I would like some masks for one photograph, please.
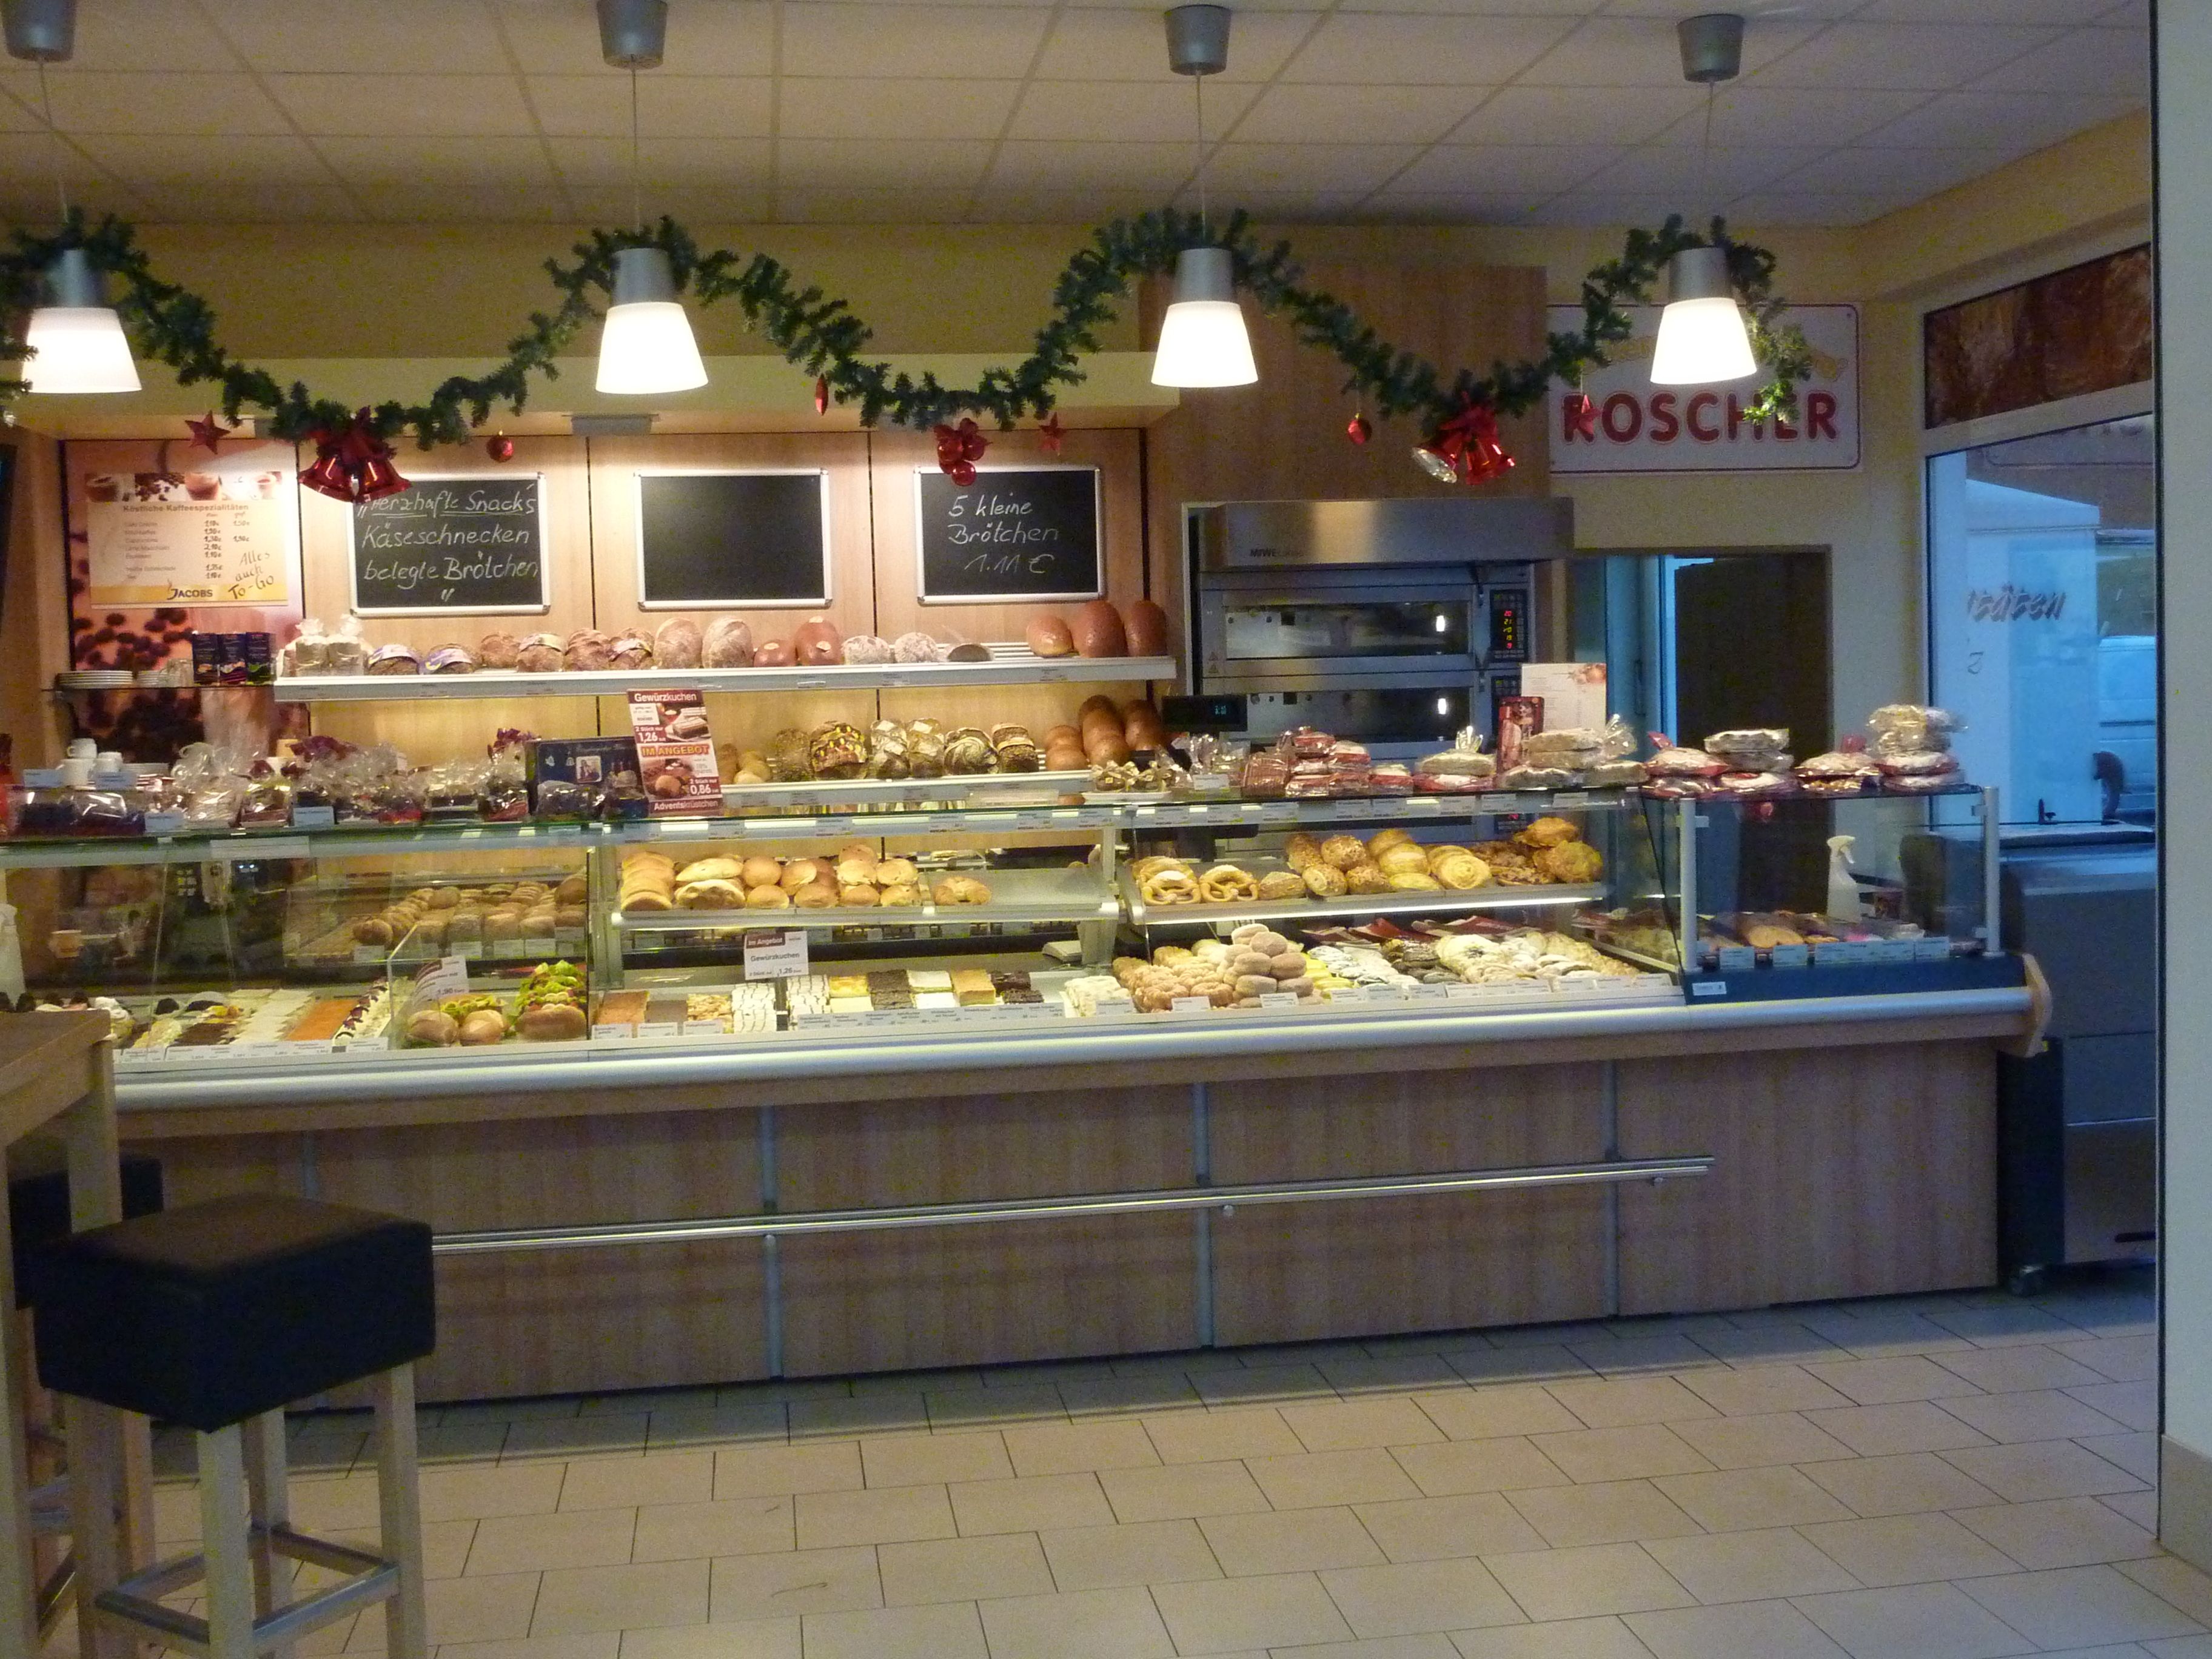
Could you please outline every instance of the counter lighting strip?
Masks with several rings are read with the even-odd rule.
[[[439,1236],[432,1247],[441,1255],[624,1246],[943,1226],[1185,1211],[1232,1212],[1237,1206],[1629,1182],[1698,1177],[1709,1173],[1715,1158],[1701,1156],[1310,1182],[1289,1182],[936,1205],[554,1228],[502,1230]]]

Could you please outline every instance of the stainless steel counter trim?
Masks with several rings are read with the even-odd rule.
[[[780,1039],[748,1048],[643,1050],[616,1043],[573,1054],[539,1056],[481,1051],[463,1060],[443,1052],[386,1056],[380,1060],[221,1072],[209,1076],[117,1079],[118,1109],[216,1108],[427,1098],[499,1092],[604,1091],[610,1089],[924,1072],[1121,1064],[1145,1060],[1386,1048],[1393,1044],[1470,1043],[1691,1032],[1720,1033],[1765,1027],[2028,1013],[2032,1001],[2026,988],[1996,988],[1753,1002],[1575,1008],[1470,1013],[1370,1012],[1110,1024],[1072,1020],[1035,1033],[962,1032],[940,1039],[842,1037],[819,1044]]]
[[[556,1228],[502,1230],[439,1236],[433,1243],[436,1254],[453,1255],[674,1243],[757,1237],[775,1240],[794,1235],[917,1228],[1180,1211],[1231,1211],[1240,1206],[1308,1202],[1693,1178],[1707,1174],[1715,1160],[1708,1155],[1680,1158],[1306,1182],[1291,1182],[775,1215],[762,1215]]]

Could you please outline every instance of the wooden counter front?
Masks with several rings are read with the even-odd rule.
[[[458,1399],[945,1366],[1721,1308],[1986,1285],[1996,1278],[1994,1050],[2032,1031],[2032,1010],[1853,1021],[1806,1016],[1753,1029],[1681,1029],[1620,1035],[1144,1061],[1124,1066],[987,1068],[583,1091],[126,1112],[125,1135],[162,1156],[179,1200],[250,1187],[298,1191],[422,1217],[441,1233],[838,1210],[1711,1155],[1710,1173],[1674,1182],[1322,1201],[870,1231],[440,1257],[440,1352],[422,1368],[425,1398]]]

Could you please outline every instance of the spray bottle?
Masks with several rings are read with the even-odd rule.
[[[1863,908],[1859,887],[1851,872],[1850,850],[1855,844],[1855,836],[1839,834],[1827,839],[1830,857],[1825,914],[1832,920],[1849,922],[1863,919]]]

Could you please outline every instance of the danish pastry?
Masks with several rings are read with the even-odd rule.
[[[1488,885],[1492,879],[1492,870],[1485,861],[1466,848],[1452,848],[1443,857],[1433,861],[1430,871],[1445,888],[1455,890],[1469,890]]]
[[[1514,838],[1522,847],[1535,849],[1554,847],[1580,839],[1580,830],[1571,821],[1553,816],[1539,817],[1522,829]]]
[[[1596,881],[1603,871],[1603,860],[1596,848],[1585,842],[1572,841],[1546,848],[1534,854],[1531,861],[1538,872],[1551,881],[1570,885]]]

